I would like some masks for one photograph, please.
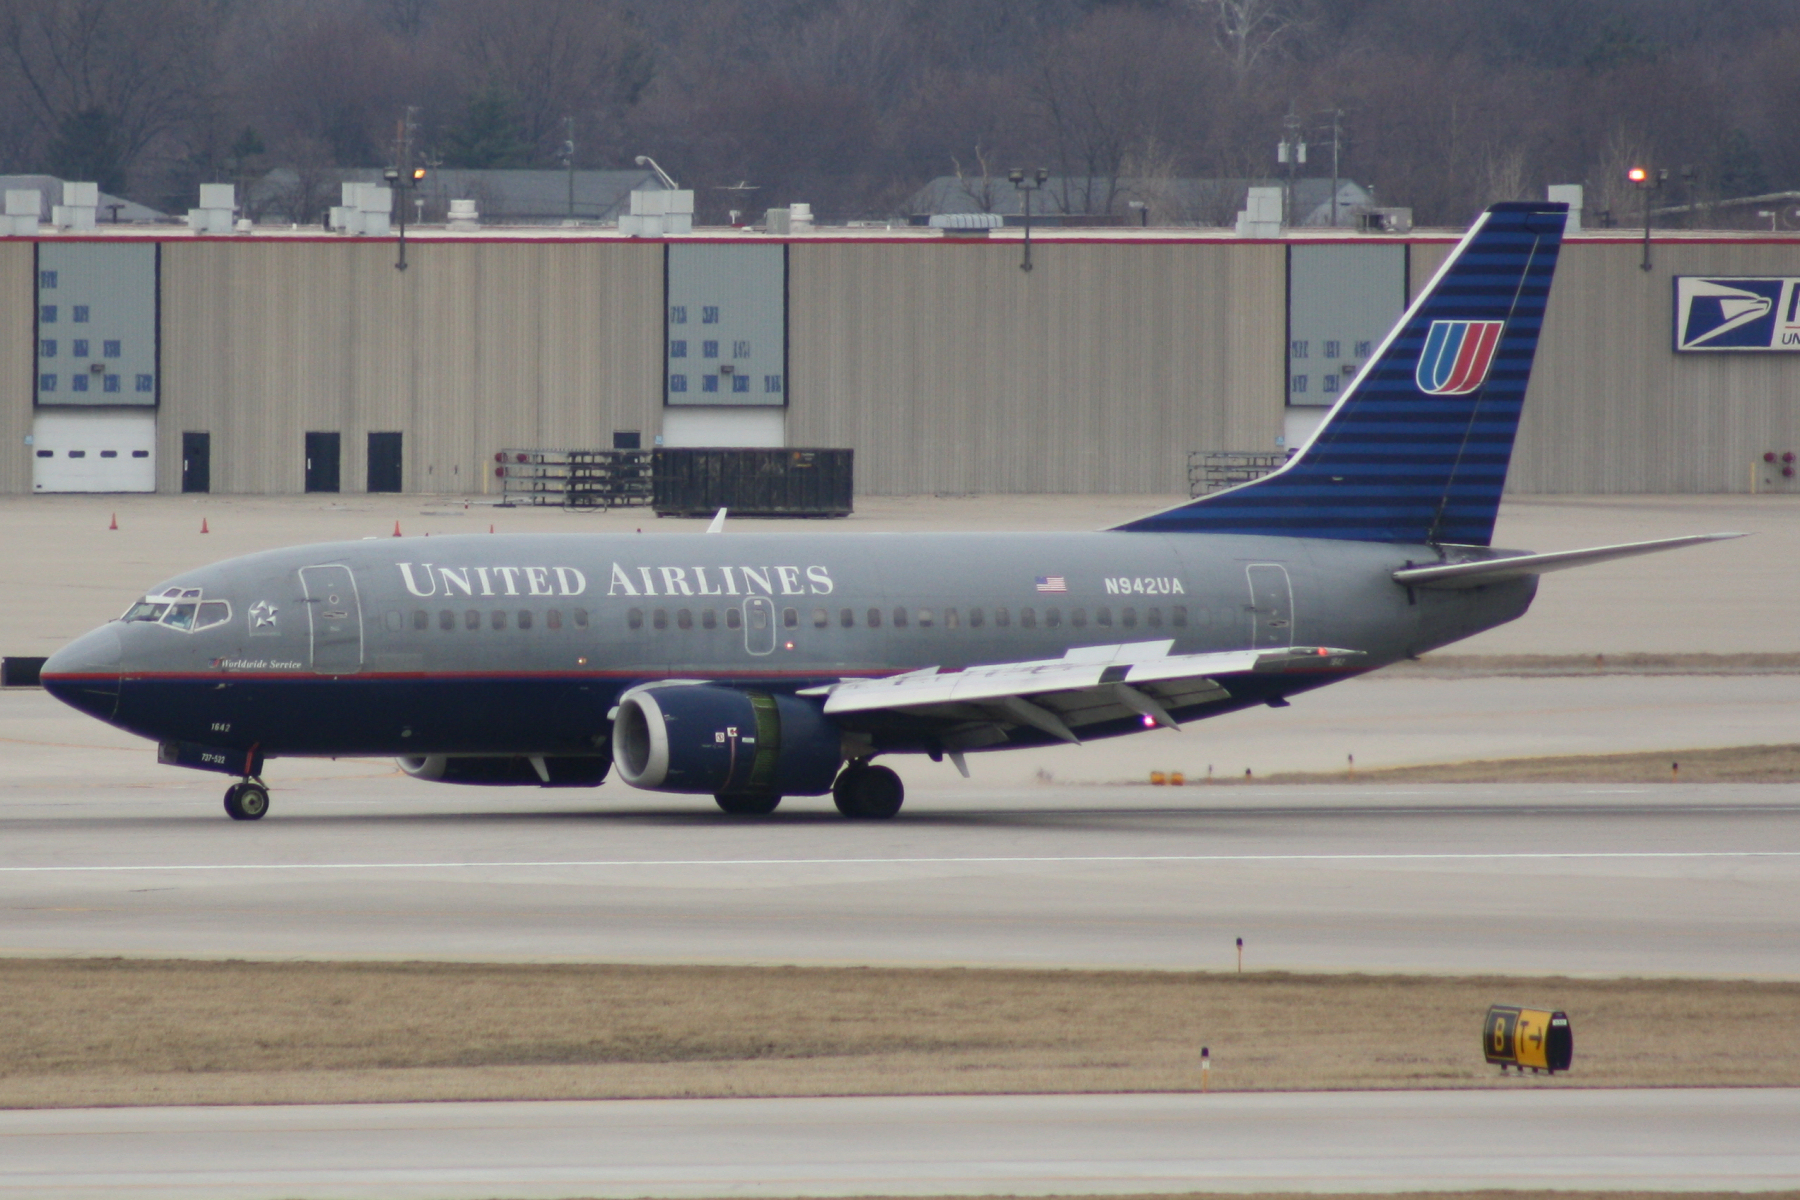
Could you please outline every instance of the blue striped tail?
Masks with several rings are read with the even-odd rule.
[[[1515,202],[1494,205],[1480,218],[1298,454],[1273,474],[1116,527],[1130,532],[1210,532],[1421,544],[1490,545],[1568,211],[1563,203]]]

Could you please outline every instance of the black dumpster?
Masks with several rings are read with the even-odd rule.
[[[843,517],[853,511],[853,449],[660,448],[653,452],[653,509],[660,516],[713,516],[721,507],[744,516]]]

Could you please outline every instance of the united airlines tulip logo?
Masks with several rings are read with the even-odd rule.
[[[1487,378],[1504,325],[1504,321],[1440,320],[1432,323],[1415,372],[1416,385],[1427,395],[1460,395],[1475,391]]]

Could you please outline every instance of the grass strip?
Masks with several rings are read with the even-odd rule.
[[[55,959],[0,959],[0,1107],[642,1097],[1177,1091],[1197,1089],[1200,1046],[1210,1048],[1214,1090],[1800,1085],[1800,983],[1660,979],[1510,978],[1018,970]],[[1574,1071],[1562,1077],[1503,1075],[1480,1055],[1481,1018],[1491,1002],[1558,1008],[1569,1012],[1577,1041]]]

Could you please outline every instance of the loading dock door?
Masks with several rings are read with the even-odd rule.
[[[187,432],[182,434],[182,493],[210,493],[210,432]]]
[[[340,434],[336,432],[306,432],[305,437],[305,492],[340,492]]]
[[[367,471],[367,491],[371,493],[397,493],[402,491],[402,434],[398,432],[372,432],[368,434]]]
[[[155,412],[72,408],[64,410],[39,409],[32,426],[33,492],[38,494],[155,492],[156,484],[154,451],[155,439]]]

